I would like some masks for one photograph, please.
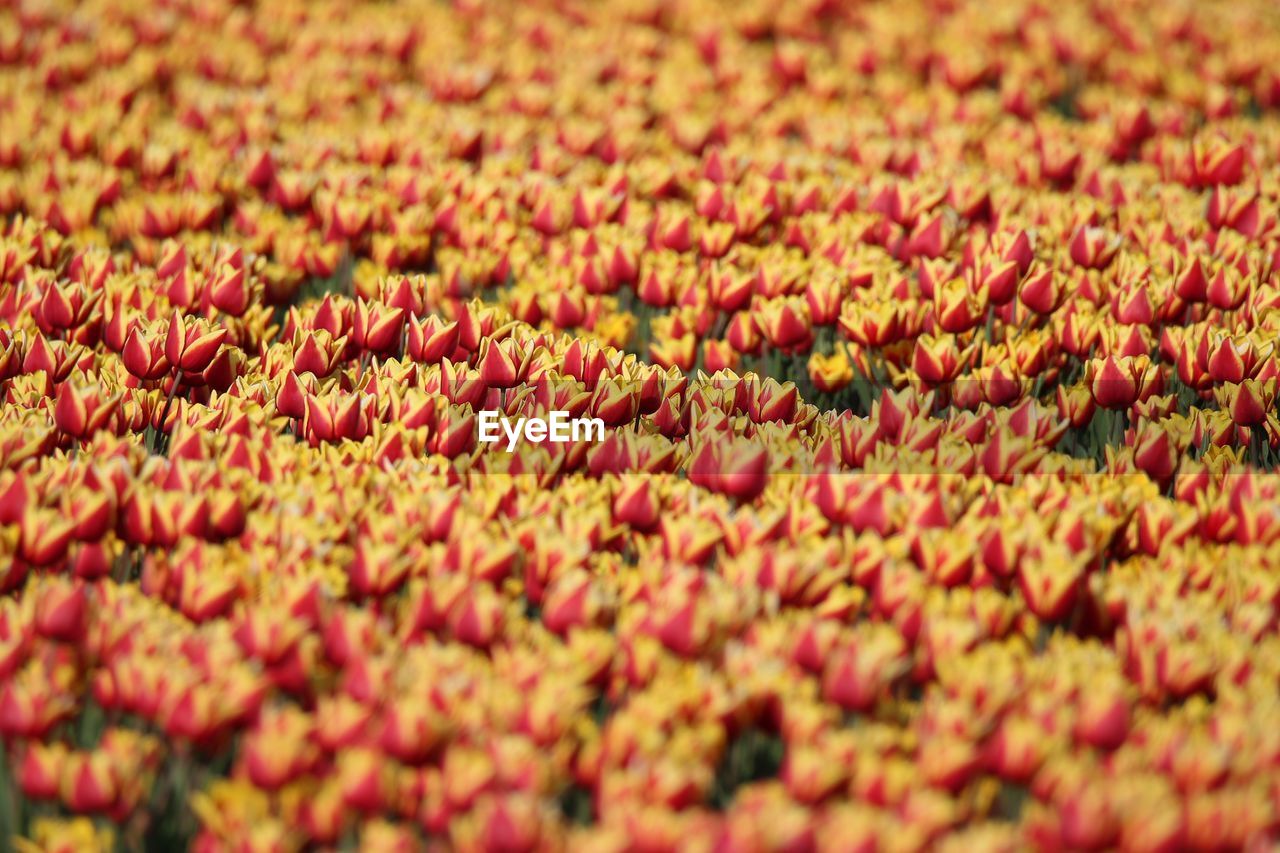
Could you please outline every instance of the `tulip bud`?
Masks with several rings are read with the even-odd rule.
[[[912,368],[922,380],[933,385],[951,383],[965,370],[968,353],[962,352],[955,337],[951,335],[936,336],[923,335],[916,339],[913,351]]]
[[[394,592],[408,576],[409,564],[405,556],[392,544],[376,543],[361,539],[356,545],[353,559],[348,571],[352,589],[358,596],[379,598]]]
[[[480,379],[487,387],[504,389],[514,387],[522,380],[522,368],[528,368],[515,356],[513,340],[509,338],[501,342],[487,340],[482,343],[479,363]]]
[[[655,492],[652,478],[644,476],[631,475],[623,478],[614,497],[612,507],[615,520],[620,523],[626,524],[638,531],[646,533],[651,532],[655,529],[660,517],[661,503]]]
[[[1236,425],[1247,427],[1258,427],[1265,423],[1274,408],[1278,384],[1275,379],[1264,382],[1254,379],[1247,379],[1237,384],[1227,384],[1216,390],[1220,405],[1229,411],[1232,420]]]
[[[311,742],[312,724],[309,716],[295,709],[285,708],[267,711],[262,715],[253,731],[245,736],[240,752],[240,758],[246,769],[248,777],[256,787],[271,791],[277,790],[310,770],[318,757],[316,748]]]
[[[395,791],[394,775],[383,758],[375,749],[356,747],[340,752],[337,757],[337,777],[343,801],[350,808],[369,814],[381,812],[392,802]]]
[[[303,423],[304,430],[313,443],[326,442],[336,442],[346,439],[361,441],[369,434],[371,427],[371,418],[361,395],[345,395],[333,392],[322,397],[308,395],[306,399],[307,408]]]
[[[165,354],[165,341],[149,330],[145,330],[136,324],[129,332],[122,351],[122,359],[127,370],[138,379],[153,380],[165,375],[169,371],[170,364]]]
[[[391,308],[379,302],[370,303],[361,298],[357,302],[351,333],[351,340],[356,347],[365,352],[377,355],[389,355],[399,351],[406,312],[401,308]]]
[[[1025,307],[1042,316],[1048,316],[1056,312],[1066,298],[1067,292],[1063,286],[1059,276],[1053,269],[1046,268],[1039,272],[1034,272],[1026,277],[1019,288],[1018,299]]]
[[[748,441],[732,441],[707,439],[694,453],[689,463],[688,475],[691,482],[744,501],[751,501],[764,490],[767,480],[768,454],[764,447]]]
[[[1071,557],[1065,550],[1056,548],[1043,555],[1036,553],[1028,554],[1019,565],[1018,581],[1024,597],[1031,612],[1042,621],[1055,622],[1065,618],[1075,605],[1079,595],[1083,569],[1080,558]]]
[[[971,330],[978,326],[986,316],[988,305],[988,298],[985,290],[974,292],[964,278],[955,278],[940,285],[935,293],[934,302],[934,310],[938,325],[942,331],[952,334],[960,334]]]
[[[165,344],[165,356],[171,364],[189,374],[199,374],[209,366],[228,333],[226,328],[209,329],[207,322],[186,318],[176,310],[170,319]]]
[[[1028,783],[1049,754],[1051,745],[1045,741],[1042,727],[1021,715],[1006,716],[988,743],[986,750],[986,758],[989,768],[1006,781],[1021,784]]]
[[[294,341],[293,367],[292,372],[297,374],[310,373],[319,379],[326,379],[339,367],[345,350],[346,337],[334,338],[329,332],[322,330],[299,332]]]
[[[104,397],[98,389],[83,389],[70,382],[65,382],[58,386],[57,400],[54,406],[54,418],[58,428],[68,435],[79,440],[84,440],[103,427],[117,410],[117,406],[121,398],[120,394]]]
[[[784,298],[766,303],[757,314],[757,322],[765,338],[771,346],[780,350],[803,349],[812,338],[812,322],[810,318],[808,306],[805,302]]]
[[[1059,416],[1070,424],[1074,429],[1082,429],[1090,423],[1095,411],[1094,397],[1089,386],[1081,383],[1070,386],[1059,385],[1056,390],[1057,401]]]
[[[1171,438],[1167,429],[1160,423],[1144,420],[1135,428],[1134,449],[1134,462],[1137,467],[1158,483],[1165,484],[1171,480],[1177,467],[1181,454],[1181,449],[1176,446]]]
[[[85,588],[82,582],[47,582],[41,589],[37,602],[35,624],[37,633],[50,639],[65,642],[75,642],[84,633],[87,604]]]
[[[69,752],[67,747],[60,743],[45,744],[34,740],[26,749],[18,769],[18,782],[25,796],[35,800],[48,800],[57,798]]]
[[[1249,293],[1249,282],[1232,267],[1225,267],[1218,270],[1207,286],[1206,291],[1207,301],[1214,307],[1224,311],[1235,311],[1243,304]]]
[[[1110,234],[1103,228],[1083,226],[1077,229],[1071,240],[1069,250],[1072,261],[1078,266],[1088,269],[1103,269],[1110,265],[1120,248],[1122,239],[1117,235]]]
[[[1180,298],[1190,303],[1201,303],[1207,300],[1208,282],[1199,258],[1194,258],[1186,268],[1178,275],[1175,286],[1175,291]]]
[[[459,327],[457,322],[444,323],[433,315],[420,319],[410,316],[406,346],[406,355],[415,362],[427,364],[437,364],[455,352],[459,342]]]
[[[838,646],[824,668],[822,683],[823,697],[848,711],[868,713],[885,693],[891,684],[907,671],[906,650],[901,635],[894,629],[884,626],[862,631],[854,642]]]
[[[23,560],[35,566],[50,566],[65,559],[74,531],[74,526],[51,511],[40,510],[29,506],[21,517],[19,536],[19,554]]]
[[[253,294],[244,267],[237,268],[228,265],[223,267],[208,286],[210,301],[219,311],[234,317],[242,317],[250,306]]]
[[[758,353],[762,342],[762,337],[754,316],[751,312],[737,312],[732,315],[726,330],[726,341],[738,352],[745,355],[754,355]]]
[[[829,356],[815,350],[810,356],[807,367],[810,378],[817,390],[823,392],[836,392],[848,386],[854,379],[854,371],[848,357],[848,350],[844,347],[838,347]]]
[[[88,753],[72,752],[65,760],[60,788],[62,799],[70,809],[76,812],[106,812],[115,805],[121,789],[121,780],[110,756],[102,752],[96,751]]]
[[[1126,409],[1144,395],[1143,391],[1147,389],[1152,366],[1146,357],[1125,357],[1109,356],[1103,359],[1094,359],[1087,364],[1086,375],[1094,399],[1097,405],[1110,409]]]
[[[227,347],[218,351],[208,366],[199,374],[198,378],[186,377],[191,385],[202,386],[219,393],[226,393],[244,373],[246,369],[245,357],[240,349]]]
[[[844,298],[844,292],[839,281],[833,277],[819,277],[811,280],[806,288],[805,297],[813,323],[819,326],[830,326],[835,324],[839,316]]]
[[[457,640],[477,648],[489,648],[502,633],[505,615],[500,597],[488,583],[476,582],[460,600],[450,610],[448,620],[451,633]]]

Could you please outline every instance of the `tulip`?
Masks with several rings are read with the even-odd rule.
[[[1229,411],[1232,421],[1240,426],[1257,427],[1266,422],[1273,410],[1277,393],[1277,380],[1264,382],[1254,379],[1247,379],[1240,383],[1230,383],[1218,389],[1217,394],[1220,404]]]
[[[125,341],[122,356],[126,369],[137,378],[144,380],[153,380],[165,375],[169,369],[169,362],[166,358],[164,340],[150,331],[144,330],[136,325],[129,333]]]
[[[973,371],[973,383],[965,382],[954,389],[954,396],[964,400],[963,394],[981,393],[983,400],[1000,409],[1018,402],[1028,390],[1029,386],[1028,380],[1018,375],[1011,365],[998,362],[986,368],[978,368]]]
[[[632,423],[638,414],[639,401],[635,389],[626,384],[612,382],[598,385],[591,397],[587,410],[590,416],[602,419],[607,429]]]
[[[209,329],[207,322],[191,321],[175,310],[169,321],[164,350],[167,361],[188,375],[198,374],[208,368],[219,348],[229,334],[226,328]],[[126,342],[126,357],[130,346]],[[131,369],[140,378],[145,378]]]
[[[38,635],[64,642],[76,642],[83,634],[87,604],[85,587],[79,582],[44,585],[37,603],[35,624]]]
[[[37,817],[32,822],[31,839],[14,838],[14,848],[22,853],[102,853],[115,849],[116,841],[114,832],[110,827],[100,826],[87,817],[61,818]]]
[[[448,722],[438,713],[431,709],[392,706],[384,712],[381,735],[379,742],[384,751],[398,760],[410,764],[421,764],[444,741],[448,733]]]
[[[1050,745],[1045,741],[1042,729],[1036,724],[1022,716],[1007,716],[990,740],[986,750],[988,763],[992,771],[1005,780],[1024,784],[1029,781],[1050,753]]]
[[[53,799],[58,796],[63,770],[69,752],[65,745],[58,743],[46,745],[37,741],[32,743],[23,756],[18,772],[18,782],[24,794],[32,799],[43,800]]]
[[[391,801],[394,791],[394,775],[375,750],[357,747],[340,753],[337,766],[338,784],[341,790],[343,802],[350,808],[367,813],[378,813]]]
[[[1110,234],[1105,229],[1089,226],[1084,226],[1076,230],[1071,240],[1069,249],[1071,258],[1076,265],[1089,269],[1103,269],[1110,265],[1119,250],[1121,243],[1119,236]]]
[[[359,596],[382,597],[394,591],[404,582],[409,570],[409,565],[393,545],[362,540],[356,545],[354,558],[348,570],[352,588]]]
[[[661,516],[661,502],[650,477],[630,475],[623,478],[613,499],[612,509],[615,520],[642,532],[650,532],[654,530]]]
[[[1248,294],[1248,283],[1243,277],[1226,268],[1218,270],[1206,287],[1206,297],[1209,304],[1224,311],[1234,311],[1242,305]]]
[[[1192,167],[1197,182],[1202,186],[1233,185],[1240,183],[1243,178],[1246,161],[1246,151],[1242,145],[1230,145],[1219,140],[1205,145],[1195,144],[1192,149]]]
[[[964,333],[977,327],[986,315],[988,303],[988,295],[984,290],[973,291],[964,279],[955,278],[939,286],[934,299],[934,309],[939,328],[944,332],[952,334]]]
[[[691,370],[696,356],[697,337],[692,334],[687,334],[675,339],[653,340],[649,346],[649,352],[653,361],[664,368],[675,367],[683,371]]]
[[[1059,415],[1062,419],[1069,423],[1072,428],[1079,429],[1083,428],[1091,422],[1095,411],[1095,403],[1091,388],[1084,384],[1077,384],[1070,387],[1059,385],[1056,391],[1057,403]]]
[[[41,511],[33,507],[26,509],[20,520],[19,553],[22,559],[35,566],[49,566],[64,560],[76,528],[50,511]]]
[[[371,428],[367,403],[357,395],[347,396],[331,393],[323,397],[308,395],[306,399],[306,412],[303,423],[303,429],[314,442],[331,442],[345,439],[360,440],[367,436]]]
[[[254,295],[245,268],[227,265],[222,268],[208,285],[210,301],[220,311],[234,317],[242,317],[250,306]]]
[[[847,303],[838,323],[841,332],[852,341],[865,348],[878,348],[895,341],[901,337],[903,329],[905,308],[897,302],[887,300],[874,303]]]
[[[1080,359],[1087,359],[1099,344],[1102,337],[1103,329],[1096,315],[1087,309],[1070,310],[1062,322],[1058,342],[1063,350]]]
[[[449,458],[455,458],[471,452],[476,447],[477,441],[476,417],[473,412],[450,405],[440,415],[438,424],[429,446],[429,450]]]
[[[1014,299],[1017,294],[1020,277],[1026,271],[1021,269],[1018,261],[1011,258],[984,268],[979,284],[979,291],[985,290],[992,305],[999,306],[1006,305]]]
[[[961,350],[954,335],[938,336],[923,335],[915,341],[912,359],[912,368],[925,382],[935,385],[953,382],[963,371],[968,359],[968,353]]]
[[[542,619],[547,628],[557,634],[564,636],[573,628],[591,627],[606,621],[608,606],[607,598],[586,572],[574,569],[560,576],[548,586],[542,605]]]
[[[1031,612],[1042,621],[1053,622],[1061,620],[1067,616],[1074,607],[1079,596],[1083,567],[1079,558],[1069,556],[1063,549],[1053,548],[1041,553],[1032,552],[1019,566],[1018,578],[1019,586]]]
[[[1051,269],[1045,269],[1030,274],[1022,281],[1017,297],[1023,305],[1035,313],[1044,316],[1052,315],[1062,305],[1067,293],[1057,273]]]
[[[123,550],[118,540],[111,541],[91,542],[80,545],[76,550],[71,566],[72,575],[77,578],[91,581],[107,576],[113,569]]]
[[[61,796],[71,810],[81,812],[106,812],[115,804],[120,793],[121,781],[110,757],[97,751],[89,753],[71,753],[66,757],[60,786]]]
[[[839,282],[833,278],[814,278],[806,287],[805,294],[810,316],[814,325],[821,326],[830,326],[835,324],[840,314],[845,294]]]
[[[334,843],[342,834],[351,817],[344,802],[342,792],[336,780],[331,777],[314,793],[301,803],[301,823],[309,837],[321,843]]]
[[[101,290],[88,291],[83,284],[71,284],[61,285],[50,283],[46,288],[33,314],[42,332],[51,335],[55,333],[79,328],[88,323],[96,311],[103,295]]]
[[[689,477],[692,482],[741,500],[751,501],[765,489],[767,479],[768,455],[763,448],[748,442],[719,442],[708,439],[693,455],[689,463]]]
[[[812,325],[807,304],[793,300],[784,300],[768,302],[757,315],[757,322],[764,337],[772,347],[783,350],[801,347],[812,338]]]
[[[502,633],[505,619],[501,600],[491,586],[479,581],[449,612],[448,622],[451,634],[462,643],[478,648],[489,648]]]
[[[744,395],[748,415],[754,423],[767,423],[773,421],[785,423],[793,422],[798,415],[799,395],[796,386],[790,382],[780,383],[771,377],[760,383],[743,383],[737,386],[738,399],[742,402]]]
[[[944,735],[930,740],[922,749],[920,764],[924,779],[932,786],[954,793],[963,788],[978,769],[980,757],[975,746],[960,736],[954,735]]]
[[[1113,844],[1120,829],[1118,819],[1107,793],[1098,786],[1087,784],[1076,790],[1061,796],[1058,803],[1061,841],[1071,849],[1101,849]]]
[[[211,362],[197,378],[191,380],[191,384],[205,387],[220,393],[227,393],[245,371],[245,360],[240,349],[223,348],[216,354]]]
[[[1207,297],[1208,280],[1199,259],[1194,257],[1190,262],[1177,276],[1175,286],[1175,291],[1180,298],[1190,303],[1200,303],[1206,301]]]
[[[298,375],[309,373],[319,379],[326,379],[340,366],[345,349],[346,337],[335,338],[328,332],[322,329],[308,332],[299,332],[294,341],[293,368],[291,372]]]
[[[848,711],[868,712],[885,693],[890,685],[906,671],[905,646],[900,635],[892,629],[884,628],[867,633],[852,644],[837,647],[834,656],[828,658],[822,680],[824,697]]]
[[[816,351],[811,355],[808,362],[808,370],[810,378],[817,390],[824,392],[836,392],[848,386],[854,379],[853,367],[849,361],[847,348],[840,347],[828,356]]]
[[[57,400],[54,406],[54,419],[59,429],[68,435],[82,441],[104,427],[117,410],[121,395],[104,396],[100,391],[92,389],[82,390],[71,382],[65,382],[58,386]]]
[[[79,366],[83,369],[88,369],[90,365],[82,360],[85,351],[61,341],[51,341],[41,334],[37,334],[27,350],[25,356],[22,360],[20,373],[31,375],[43,372],[51,383],[63,382]]]
[[[1120,830],[1119,848],[1128,851],[1172,851],[1180,848],[1184,843],[1184,808],[1175,794],[1156,784],[1136,784],[1129,788],[1123,788],[1118,792],[1116,810],[1122,823]]]
[[[738,352],[745,355],[754,355],[758,353],[762,342],[762,337],[754,315],[749,312],[739,312],[732,315],[726,330],[726,341]]]
[[[486,795],[478,799],[467,819],[457,822],[456,830],[452,828],[451,841],[462,851],[508,850],[512,851],[545,849],[553,844],[552,821],[535,797],[520,792],[498,795]]]
[[[381,303],[371,303],[361,299],[357,299],[351,331],[351,340],[355,347],[366,353],[377,355],[388,355],[398,351],[400,347],[406,312],[400,308],[389,308]]]
[[[1119,689],[1104,693],[1091,693],[1083,698],[1074,729],[1075,736],[1082,741],[1100,749],[1116,749],[1124,742],[1130,727],[1130,703]]]
[[[521,381],[523,364],[517,358],[509,339],[502,342],[485,341],[481,347],[479,366],[481,381],[490,388],[512,388]]]
[[[1086,374],[1094,400],[1101,407],[1111,409],[1126,409],[1144,395],[1144,391],[1150,388],[1152,365],[1145,357],[1123,357],[1109,356],[1103,359],[1094,359],[1088,363]]]
[[[406,355],[414,361],[426,364],[437,364],[454,353],[459,343],[459,327],[457,322],[444,323],[434,316],[428,316],[420,319],[412,316],[409,318],[406,345]]]

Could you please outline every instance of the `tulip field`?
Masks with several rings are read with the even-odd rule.
[[[659,853],[1269,850],[1280,844],[1280,12],[1275,0],[258,0],[0,0],[0,851],[570,851]]]

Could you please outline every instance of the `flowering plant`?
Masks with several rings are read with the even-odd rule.
[[[1280,476],[1280,351],[1280,67],[1280,23],[1266,0],[1170,6],[1157,0],[850,3],[682,0],[583,3],[95,2],[0,7],[0,836],[23,852],[134,849],[784,850],[1261,849],[1280,841]],[[489,441],[493,424],[590,424],[581,440],[548,439],[551,427]]]

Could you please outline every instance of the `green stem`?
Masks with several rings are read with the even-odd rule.
[[[161,412],[161,416],[152,436],[152,445],[147,448],[152,452],[159,452],[167,454],[169,439],[169,434],[164,428],[171,408],[181,383],[181,374],[176,372]]]

